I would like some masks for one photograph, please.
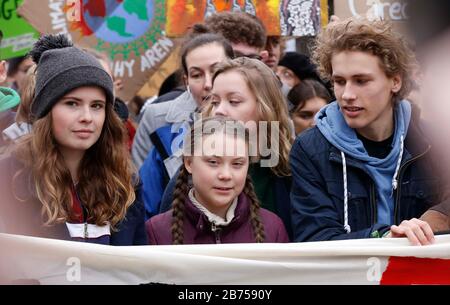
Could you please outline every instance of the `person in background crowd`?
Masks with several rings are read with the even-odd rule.
[[[295,129],[295,134],[298,135],[303,131],[310,127],[314,126],[314,116],[322,107],[331,102],[332,98],[328,91],[322,83],[313,79],[306,79],[293,87],[288,94],[288,100],[293,106],[290,112],[291,117],[293,121]]]
[[[130,117],[133,122],[138,123],[139,121],[139,116],[141,112],[142,108],[146,102],[147,98],[137,95],[136,95],[129,101],[128,106],[130,113]]]
[[[167,77],[166,78],[161,85],[158,92],[158,97],[159,97],[170,92],[172,92],[175,90],[179,90],[183,91],[186,89],[183,80],[183,75],[182,70],[178,69],[172,73]]]
[[[152,104],[157,104],[168,101],[174,100],[187,90],[183,78],[182,74],[182,70],[178,69],[167,77],[166,78],[161,85],[157,97],[153,96],[153,97],[147,99],[142,105],[138,114],[135,121],[139,123],[147,107]]]
[[[142,165],[139,171],[143,184],[143,198],[146,208],[146,215],[148,219],[159,212],[161,199],[165,188],[169,180],[181,165],[181,159],[174,155],[182,142],[184,131],[192,120],[196,108],[201,107],[206,97],[210,94],[212,74],[216,65],[227,58],[233,58],[233,51],[230,45],[221,35],[207,33],[198,35],[186,42],[181,51],[181,61],[188,90],[176,100],[169,102],[154,105],[145,112],[146,119],[151,125],[149,131],[153,131],[147,137],[154,145]],[[151,112],[155,116],[149,121]]]
[[[20,104],[20,97],[16,91],[10,88],[4,87],[0,87],[0,131],[2,134],[4,130],[14,123],[16,113],[10,110]],[[0,138],[0,154],[4,153],[8,145],[8,141],[4,140],[2,135]]]
[[[36,64],[33,64],[29,69],[24,79],[23,80],[23,84],[21,100],[15,118],[15,122],[5,129],[2,134],[4,140],[11,143],[19,140],[23,136],[27,134],[31,131],[33,119],[31,112],[31,104],[33,100],[35,88],[35,80]]]
[[[15,107],[20,103],[20,97],[16,91],[10,88],[4,87],[0,87],[0,133],[9,126],[14,123],[15,113],[11,110]],[[0,60],[0,84],[5,83],[7,76],[6,63],[4,60]],[[0,155],[4,154],[7,147],[7,141],[3,141],[3,137],[0,137]],[[3,37],[3,34],[0,30],[0,44]]]
[[[315,79],[320,81],[315,65],[313,64],[308,56],[295,52],[286,52],[279,62],[276,73],[277,75],[285,86],[284,92],[286,97],[291,88],[298,84],[305,79]]]
[[[262,61],[268,66],[275,72],[277,71],[278,64],[280,60],[280,59],[283,55],[285,46],[284,40],[282,36],[268,36],[266,42],[265,51],[268,53],[263,55]]]
[[[214,14],[213,14],[205,19],[204,24],[206,27],[208,32],[220,34],[231,44],[236,57],[247,57],[262,60],[261,52],[263,52],[266,44],[267,35],[266,30],[262,22],[256,17],[250,14],[243,12],[233,12],[226,11]]]
[[[21,96],[24,85],[24,80],[28,70],[33,64],[32,59],[28,56],[23,56],[14,58],[8,60],[7,81],[11,84],[11,88],[17,91]]]

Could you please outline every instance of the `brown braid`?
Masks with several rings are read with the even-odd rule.
[[[247,177],[244,189],[244,193],[248,196],[251,201],[250,210],[250,218],[254,233],[255,237],[255,241],[258,243],[262,243],[265,239],[264,226],[262,222],[259,214],[260,206],[259,201],[254,190],[253,184],[250,176],[248,174]]]
[[[178,176],[173,194],[172,211],[172,224],[171,228],[173,244],[183,244],[184,235],[183,234],[183,229],[184,209],[185,201],[188,195],[189,188],[188,185],[188,178],[189,174],[186,169],[184,165],[182,165]]]

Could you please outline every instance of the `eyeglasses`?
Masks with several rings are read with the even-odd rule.
[[[258,54],[243,54],[243,53],[238,51],[234,51],[235,57],[236,58],[241,57],[245,57],[258,60],[262,60],[262,57]]]

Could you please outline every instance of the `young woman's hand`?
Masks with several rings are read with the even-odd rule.
[[[390,229],[390,234],[386,237],[407,237],[411,244],[417,246],[430,244],[434,242],[434,235],[432,230],[430,226],[427,222],[414,218],[410,220],[405,220],[400,223],[400,225],[392,225]]]

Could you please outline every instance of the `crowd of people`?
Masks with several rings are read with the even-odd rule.
[[[0,63],[0,174],[0,232],[113,245],[133,245],[306,242],[345,239],[407,237],[413,245],[433,244],[434,235],[450,231],[449,177],[444,169],[445,150],[440,149],[442,140],[421,116],[420,107],[409,96],[418,85],[417,71],[421,69],[411,45],[387,22],[354,18],[331,21],[317,37],[311,55],[284,51],[283,37],[267,36],[263,23],[251,14],[221,11],[189,29],[179,53],[181,68],[164,85],[159,96],[145,104],[137,97],[136,109],[115,96],[124,84],[112,76],[107,56],[92,50],[77,47],[63,35],[42,35],[27,56]]]

